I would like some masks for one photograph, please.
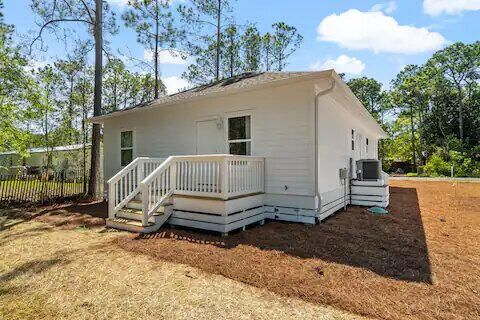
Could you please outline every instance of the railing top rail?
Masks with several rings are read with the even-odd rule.
[[[175,161],[180,161],[184,160],[189,161],[215,160],[224,159],[226,158],[234,160],[236,159],[243,160],[260,161],[264,161],[265,157],[249,156],[242,156],[226,154],[214,154],[212,155],[195,155],[175,156],[171,156],[166,159],[161,165],[154,170],[146,177],[141,181],[141,185],[146,185],[150,183],[158,173],[164,170],[169,166]]]
[[[253,156],[234,155],[228,154],[211,154],[209,155],[188,155],[172,156],[176,159],[181,160],[188,160],[193,159],[191,160],[214,159],[220,159],[224,158],[235,159],[256,160],[263,160],[264,158],[265,157]]]
[[[109,184],[113,183],[119,180],[125,173],[129,171],[136,165],[142,162],[153,161],[163,161],[166,159],[164,158],[143,157],[137,157],[131,162],[106,182]]]
[[[158,167],[154,170],[146,177],[142,180],[140,184],[143,186],[144,185],[148,185],[155,177],[158,173],[166,169],[172,162],[174,157],[170,156]]]
[[[121,178],[124,174],[126,172],[133,168],[136,165],[143,160],[145,159],[143,158],[137,158],[131,162],[116,174],[106,182],[109,184],[113,183],[115,182]]]

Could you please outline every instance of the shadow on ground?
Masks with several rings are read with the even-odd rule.
[[[365,208],[351,207],[345,212],[341,212],[318,225],[312,226],[291,223],[271,222],[263,226],[255,226],[244,232],[234,233],[223,239],[217,235],[191,230],[167,230],[155,234],[139,235],[132,239],[124,240],[122,244],[127,249],[157,256],[178,263],[186,263],[207,271],[223,274],[227,273],[224,266],[237,263],[248,270],[259,266],[257,259],[276,258],[259,254],[250,255],[244,252],[246,247],[279,254],[286,254],[292,257],[341,264],[366,269],[382,276],[407,281],[431,283],[431,271],[426,242],[416,190],[409,188],[391,188],[392,204],[389,208],[392,214],[387,216],[376,216],[367,212]],[[162,241],[162,239],[172,239],[177,241]],[[180,245],[181,241],[189,244]],[[262,263],[272,263],[262,260]]]
[[[7,219],[0,220],[0,231],[5,230],[29,220],[35,220],[47,223],[59,227],[70,228],[82,227],[91,228],[100,227],[105,225],[105,220],[108,216],[108,210],[107,203],[103,201],[87,201],[81,202],[51,205],[42,207],[21,207],[2,210],[3,215],[17,220],[14,221]]]

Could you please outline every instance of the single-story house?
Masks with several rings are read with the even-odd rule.
[[[83,167],[83,144],[75,144],[73,145],[57,146],[49,148],[42,147],[36,148],[31,148],[27,150],[28,156],[22,157],[18,152],[12,151],[0,152],[0,165],[5,173],[17,173],[25,168],[31,173],[38,173],[49,164],[52,169],[78,168]],[[90,157],[90,144],[85,145],[87,168],[89,167]]]
[[[108,186],[109,216],[107,226],[141,232],[156,231],[163,223],[225,232],[269,219],[316,223],[349,204],[388,206],[388,180],[383,172],[370,181],[357,181],[356,160],[378,158],[378,141],[387,135],[334,70],[317,72],[278,72],[248,73],[156,99],[150,102],[92,118],[90,122],[103,124],[104,140],[104,171]]]

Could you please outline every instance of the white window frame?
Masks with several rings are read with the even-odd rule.
[[[369,155],[369,142],[370,142],[368,137],[366,137],[365,140],[365,145],[366,157],[370,156]]]
[[[250,142],[250,154],[246,156],[251,156],[253,152],[253,116],[251,112],[238,112],[229,114],[225,117],[226,121],[225,120],[226,126],[225,124],[226,147],[227,153],[230,154],[230,145],[231,143],[235,143]],[[229,137],[229,119],[232,118],[247,117],[249,116],[250,118],[250,138],[248,139],[240,139],[230,140]]]
[[[120,163],[120,167],[124,168],[127,165],[122,165],[122,151],[125,150],[132,150],[132,162],[135,158],[135,145],[136,147],[135,138],[135,133],[134,129],[128,128],[124,128],[126,129],[122,129],[121,128],[119,137],[120,139],[120,155],[119,159]],[[130,147],[122,147],[121,141],[122,133],[124,133],[125,132],[132,132],[132,146]]]

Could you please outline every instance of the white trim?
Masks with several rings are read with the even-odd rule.
[[[125,150],[132,150],[132,161],[136,159],[136,136],[135,129],[133,128],[121,128],[120,131],[119,140],[120,138],[119,145],[119,158],[120,168],[125,168],[126,166],[122,165],[122,151]],[[132,132],[132,147],[127,148],[123,148],[121,145],[121,137],[123,132]]]
[[[253,143],[254,139],[253,134],[253,114],[252,110],[243,110],[241,111],[230,112],[225,114],[224,130],[225,134],[225,141],[226,151],[229,155],[230,151],[230,144],[235,143],[250,142],[250,154],[246,156],[253,156]],[[232,118],[247,117],[248,115],[250,118],[250,139],[243,139],[229,140],[229,119]]]

